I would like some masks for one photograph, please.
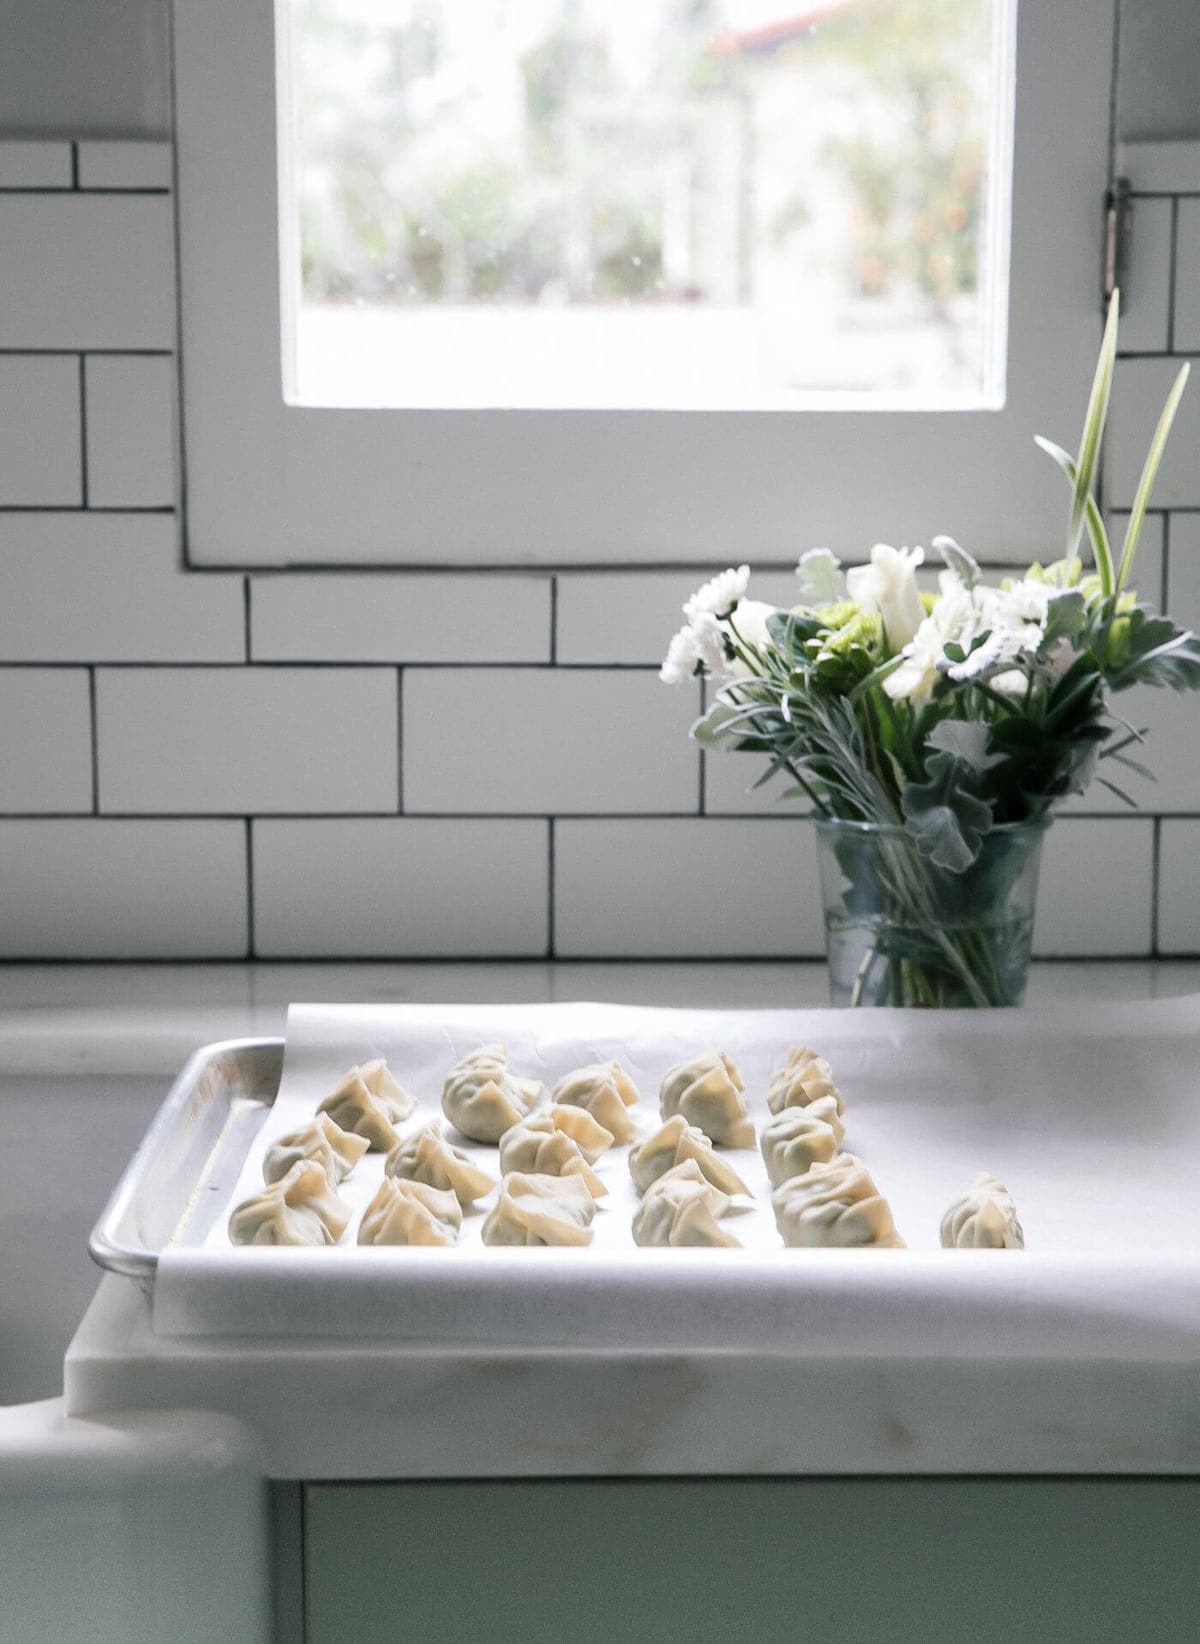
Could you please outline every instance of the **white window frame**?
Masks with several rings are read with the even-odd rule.
[[[785,561],[815,543],[856,558],[876,540],[915,543],[947,530],[986,561],[1052,557],[1062,541],[1064,483],[1031,441],[1040,432],[1070,446],[1077,437],[1098,340],[1103,203],[1111,172],[1115,0],[1021,0],[1018,15],[1006,405],[998,410],[913,411],[363,410],[288,405],[282,392],[275,34],[275,0],[175,0],[174,40],[187,554],[196,566],[360,565],[573,567],[728,560]]]

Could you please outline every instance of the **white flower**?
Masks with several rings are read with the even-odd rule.
[[[727,680],[735,676],[728,654],[728,639],[725,631],[715,615],[706,611],[697,611],[691,618],[690,627],[699,659],[709,674],[717,681]]]
[[[727,615],[735,607],[746,591],[750,574],[749,566],[744,564],[737,568],[729,568],[704,584],[687,600],[683,607],[684,614],[689,620],[700,613],[711,613],[717,616]]]
[[[730,626],[736,630],[736,636],[746,645],[759,650],[772,644],[766,626],[768,618],[776,613],[778,608],[761,601],[740,599],[729,620]]]
[[[666,657],[660,670],[659,677],[662,682],[673,685],[682,683],[685,679],[694,675],[701,659],[696,637],[690,626],[685,626],[671,639]]]
[[[840,560],[827,548],[815,548],[802,555],[795,569],[795,575],[800,580],[800,599],[806,606],[815,607],[832,604],[843,598],[844,580],[840,570]]]
[[[977,631],[978,615],[970,591],[953,572],[943,571],[939,578],[940,595],[929,615],[924,617],[913,636],[903,648],[903,662],[884,679],[883,688],[894,700],[909,699],[918,707],[928,699],[945,663],[944,648],[947,641],[954,641],[966,650]]]
[[[898,550],[886,544],[877,544],[872,550],[870,565],[852,568],[846,575],[847,593],[865,613],[880,615],[888,642],[893,651],[902,651],[914,637],[925,619],[925,611],[915,579],[915,570],[924,560],[924,551],[920,547]]]

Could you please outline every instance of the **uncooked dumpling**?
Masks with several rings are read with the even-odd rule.
[[[553,1128],[564,1133],[574,1141],[589,1164],[594,1164],[600,1156],[612,1147],[615,1139],[612,1133],[600,1123],[584,1108],[567,1104],[553,1105],[543,1114],[536,1114],[526,1122],[544,1128],[547,1119]]]
[[[1024,1248],[1024,1236],[1013,1201],[1005,1186],[989,1173],[979,1175],[971,1189],[949,1208],[941,1222],[941,1243],[944,1248],[965,1247],[1015,1249]]]
[[[765,1124],[760,1134],[760,1148],[772,1187],[777,1187],[790,1178],[804,1174],[814,1163],[828,1163],[836,1154],[846,1133],[834,1097],[826,1095],[807,1105],[784,1108]]]
[[[389,1152],[384,1164],[384,1176],[419,1182],[439,1190],[451,1190],[463,1206],[487,1195],[496,1184],[493,1178],[474,1164],[464,1153],[447,1142],[441,1133],[441,1121],[436,1119],[398,1142]]]
[[[447,1246],[456,1243],[462,1220],[462,1209],[455,1194],[449,1190],[440,1190],[420,1182],[385,1177],[364,1213],[358,1235],[359,1245],[425,1245]]]
[[[351,1219],[352,1209],[337,1196],[321,1163],[307,1158],[293,1165],[287,1174],[235,1208],[229,1220],[229,1236],[233,1244],[254,1244],[320,1246],[336,1244]]]
[[[689,1159],[694,1160],[704,1178],[726,1195],[754,1196],[729,1163],[716,1154],[711,1142],[699,1127],[689,1124],[682,1114],[675,1114],[655,1133],[629,1152],[629,1169],[638,1191],[643,1194],[668,1171]]]
[[[736,1065],[722,1052],[713,1048],[674,1066],[664,1076],[660,1089],[660,1109],[665,1119],[679,1112],[688,1122],[697,1126],[715,1143],[733,1148],[754,1146],[754,1128],[741,1094],[744,1086]]]
[[[444,1084],[442,1106],[447,1119],[465,1136],[478,1142],[497,1143],[506,1130],[521,1120],[532,1108],[542,1088],[539,1082],[518,1079],[509,1073],[505,1044],[497,1043],[482,1048],[462,1058],[450,1071]]]
[[[639,1247],[672,1246],[740,1247],[740,1241],[720,1228],[716,1222],[729,1208],[729,1197],[706,1180],[698,1163],[692,1158],[667,1171],[651,1184],[633,1218],[631,1231],[635,1242]]]
[[[269,1183],[279,1180],[296,1162],[311,1157],[319,1161],[333,1185],[343,1181],[368,1149],[368,1139],[342,1129],[327,1113],[319,1113],[317,1117],[301,1128],[278,1138],[267,1151],[263,1165],[264,1180]]]
[[[503,1173],[515,1172],[556,1176],[579,1176],[595,1199],[607,1194],[608,1189],[590,1165],[579,1145],[564,1131],[557,1129],[548,1113],[534,1115],[509,1129],[500,1140],[500,1166]]]
[[[903,1248],[905,1242],[897,1234],[890,1208],[859,1158],[851,1154],[840,1154],[827,1163],[814,1163],[806,1173],[787,1180],[776,1189],[772,1198],[777,1224],[786,1246],[797,1247],[827,1246]]]
[[[617,1144],[623,1145],[637,1136],[636,1128],[628,1110],[640,1100],[640,1093],[618,1061],[602,1064],[592,1064],[579,1068],[562,1078],[554,1087],[551,1100],[555,1104],[585,1109],[598,1124],[610,1133]]]
[[[790,1107],[805,1106],[824,1097],[835,1099],[838,1115],[844,1114],[844,1101],[833,1081],[830,1063],[807,1045],[790,1047],[784,1067],[772,1074],[767,1088],[767,1102],[771,1112],[777,1114]]]
[[[416,1106],[416,1100],[398,1085],[382,1059],[376,1059],[350,1069],[336,1089],[318,1105],[318,1113],[327,1112],[342,1129],[367,1138],[371,1151],[386,1151],[395,1145],[398,1135],[394,1126],[410,1116]]]
[[[591,1223],[595,1214],[595,1203],[585,1184],[579,1176],[562,1177],[514,1172],[503,1179],[497,1204],[484,1221],[481,1238],[485,1245],[548,1246],[584,1246],[592,1241]]]

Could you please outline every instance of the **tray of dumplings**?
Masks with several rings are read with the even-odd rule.
[[[153,1282],[156,1330],[168,1335],[386,1336],[427,1343],[733,1340],[846,1260],[880,1267],[923,1251],[1024,1251],[1022,1219],[1049,1251],[1080,1249],[1080,1207],[1096,1180],[1044,1144],[1065,1110],[1046,1114],[1047,1046],[1063,1038],[1058,1016],[903,1018],[892,1012],[687,1011],[568,1004],[524,1006],[292,1006],[285,1041],[245,1042],[199,1052],[178,1082],[92,1237],[99,1262]],[[1099,1014],[1088,1038],[1095,1064],[1086,1103],[1072,1103],[1081,1158],[1111,1089],[1118,1099],[1123,1055],[1144,1075],[1146,1048],[1112,1033],[1114,1011]],[[1112,1193],[1085,1246],[1120,1224],[1121,1172],[1113,1172]]]

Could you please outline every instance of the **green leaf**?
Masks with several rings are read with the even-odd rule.
[[[1106,529],[1094,496],[1088,495],[1085,519],[1103,595],[1111,595],[1115,585],[1114,561]],[[1035,436],[1035,443],[1054,460],[1074,487],[1077,481],[1078,471],[1075,461],[1063,448],[1042,436]],[[1069,562],[1074,550],[1070,549],[1067,556]]]
[[[1005,756],[988,752],[991,728],[984,722],[945,718],[929,734],[928,745],[939,752],[947,755],[970,770],[980,774],[1002,762]]]
[[[902,796],[905,825],[921,853],[935,865],[954,873],[962,873],[977,859],[984,834],[991,827],[992,815],[986,803],[962,792],[953,795],[954,803],[942,803],[911,784]]]
[[[1157,473],[1174,418],[1188,378],[1190,367],[1186,362],[1179,371],[1161,414],[1144,464],[1127,525],[1122,554],[1116,585],[1118,591],[1124,588],[1130,573],[1150,491]]]
[[[932,538],[932,546],[940,555],[946,565],[966,587],[973,588],[980,580],[981,570],[977,562],[951,536],[939,535]]]
[[[1068,528],[1067,557],[1073,555],[1077,548],[1087,512],[1087,500],[1092,494],[1111,391],[1116,353],[1120,305],[1119,291],[1113,290],[1082,432]]]

